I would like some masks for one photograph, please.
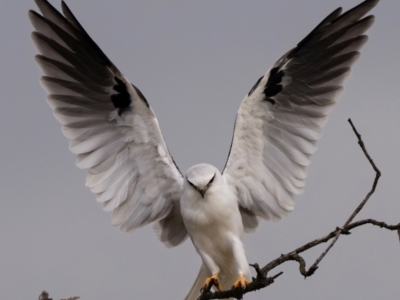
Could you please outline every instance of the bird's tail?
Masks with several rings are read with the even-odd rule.
[[[193,284],[189,292],[185,298],[185,300],[196,300],[200,295],[200,290],[205,281],[208,276],[207,271],[203,264],[202,264],[200,268],[199,272],[196,279]]]

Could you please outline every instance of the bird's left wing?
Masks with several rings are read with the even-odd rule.
[[[35,0],[43,16],[31,10],[29,16],[36,31],[32,32],[32,37],[41,54],[36,56],[36,60],[44,73],[41,82],[48,94],[47,100],[56,118],[62,125],[62,130],[65,136],[70,139],[70,150],[77,155],[77,167],[89,170],[87,177],[86,184],[96,196],[97,201],[103,203],[104,210],[113,212],[113,224],[125,231],[130,231],[157,220],[164,220],[162,224],[165,230],[171,229],[169,240],[173,240],[175,245],[184,240],[187,234],[179,212],[179,201],[183,180],[182,176],[169,153],[163,138],[155,115],[141,92],[127,80],[89,36],[63,1],[62,4],[63,16],[45,0]]]
[[[364,34],[373,23],[374,16],[362,17],[377,4],[379,0],[367,0],[356,7],[341,15],[341,8],[337,9],[321,22],[308,36],[276,62],[274,66],[263,76],[257,82],[243,101],[238,112],[231,149],[223,175],[236,194],[241,210],[245,227],[250,230],[258,226],[255,216],[277,220],[292,210],[294,206],[293,198],[295,194],[302,194],[305,185],[306,169],[310,162],[310,157],[316,150],[316,143],[321,136],[321,131],[328,119],[328,115],[342,91],[345,80],[349,77],[351,67],[359,57],[359,51],[368,39]]]

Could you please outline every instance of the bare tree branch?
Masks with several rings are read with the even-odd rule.
[[[283,274],[282,271],[273,277],[268,277],[269,272],[278,266],[288,261],[297,261],[299,264],[299,271],[304,277],[308,277],[314,274],[318,267],[318,265],[337,241],[340,235],[349,235],[351,230],[357,227],[369,224],[392,231],[396,230],[400,238],[400,223],[396,225],[389,225],[384,222],[377,221],[372,219],[367,219],[351,223],[355,217],[362,209],[375,191],[380,177],[381,173],[370,156],[360,135],[351,120],[348,120],[358,140],[358,143],[367,159],[371,165],[376,174],[371,189],[362,201],[341,228],[338,227],[328,234],[304,245],[287,254],[283,254],[260,269],[258,264],[251,265],[255,270],[258,276],[243,290],[238,289],[234,290],[220,291],[212,292],[208,290],[203,292],[197,300],[223,299],[233,297],[239,299],[246,293],[264,288],[272,284],[277,277]],[[328,242],[329,240],[333,240],[325,250],[317,259],[311,267],[307,270],[305,260],[299,254],[308,250],[322,243]]]
[[[49,298],[49,293],[46,291],[42,291],[41,295],[39,296],[39,300],[54,300],[51,298]],[[63,300],[77,300],[81,298],[78,296],[73,296],[75,297],[71,297],[67,299],[60,299]]]
[[[361,210],[374,192],[378,183],[381,173],[372,160],[367,151],[360,135],[353,124],[350,118],[348,120],[358,140],[358,143],[374,170],[376,174],[372,187],[370,191],[349,218],[346,222],[343,227],[345,227],[350,224],[350,223],[354,218]],[[336,242],[341,234],[341,231],[339,230],[335,237],[325,251],[320,255],[315,262],[310,268],[310,271],[313,273],[317,269],[318,265],[325,256],[333,246]]]

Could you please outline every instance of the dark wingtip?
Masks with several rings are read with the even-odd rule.
[[[65,16],[65,10],[71,11],[70,10],[67,4],[62,0],[61,3],[61,7],[64,14]]]
[[[69,19],[75,23],[78,23],[74,25],[79,25],[81,32],[82,30],[84,31],[83,27],[81,26],[79,22],[74,15],[71,10],[66,3],[62,0],[61,3],[61,8],[62,12],[67,19]]]
[[[38,13],[37,12],[33,10],[29,10],[28,12],[28,16],[32,25],[34,26],[35,22],[37,18],[41,18],[42,20],[43,16]]]
[[[29,10],[28,13],[29,17],[30,15],[41,16],[41,15],[34,10]]]
[[[378,4],[380,0],[367,0],[363,2],[350,9],[347,11],[334,21],[334,23],[345,18],[349,15],[354,14],[358,15],[358,19],[362,18],[365,15],[370,11]]]
[[[343,9],[342,7],[338,7],[337,9],[332,12],[332,14],[337,13],[337,14],[341,14]]]
[[[367,0],[364,2],[371,2],[370,5],[375,6],[381,1],[379,0]]]
[[[46,13],[46,8],[50,10],[50,12],[55,13],[57,14],[58,12],[56,8],[50,3],[46,0],[35,0],[35,2],[37,6],[43,15],[47,14]]]
[[[371,23],[370,27],[371,25],[372,27],[372,25],[375,21],[375,15],[369,15],[362,20],[369,20]]]
[[[316,32],[322,28],[325,24],[334,22],[336,20],[340,17],[343,9],[341,8],[343,7],[340,7],[338,8],[332,12],[317,25],[306,37],[297,44],[297,48],[301,48]]]

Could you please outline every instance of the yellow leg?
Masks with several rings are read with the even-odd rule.
[[[211,289],[213,285],[214,286],[220,291],[222,290],[222,287],[219,282],[218,278],[218,274],[216,273],[215,273],[210,277],[206,278],[205,282],[200,290]]]
[[[239,274],[237,281],[236,281],[232,287],[232,289],[236,289],[239,288],[244,289],[251,283],[243,277],[243,274]]]

